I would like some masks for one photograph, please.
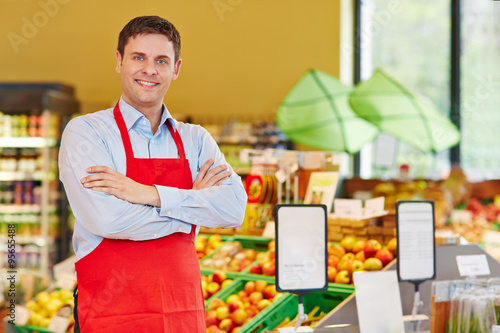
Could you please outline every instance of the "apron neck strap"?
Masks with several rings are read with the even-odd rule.
[[[117,103],[113,111],[114,117],[116,121],[119,128],[124,146],[125,151],[127,158],[133,158],[134,156],[130,139],[127,128],[122,115],[119,107],[119,103]],[[181,138],[178,131],[174,131],[171,124],[167,118],[166,122],[165,122],[174,140],[177,147],[180,159],[185,159],[185,153]]]

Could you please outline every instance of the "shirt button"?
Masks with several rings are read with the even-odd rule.
[[[154,145],[155,141],[156,140],[151,140],[151,144],[152,142]]]
[[[180,233],[182,231],[182,227],[179,227],[178,230]]]
[[[143,120],[142,123],[144,125],[148,124],[147,123],[146,120]]]
[[[153,236],[156,237],[157,237],[157,236],[156,232]]]
[[[171,215],[171,211],[167,211],[167,215]]]
[[[198,222],[196,218],[194,221],[196,224]]]

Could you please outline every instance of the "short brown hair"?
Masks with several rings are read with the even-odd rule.
[[[173,43],[175,52],[175,62],[180,58],[180,34],[171,22],[158,16],[140,16],[142,17],[137,17],[128,22],[119,34],[118,45],[117,49],[123,58],[124,49],[129,39],[141,34],[160,34],[164,35]]]

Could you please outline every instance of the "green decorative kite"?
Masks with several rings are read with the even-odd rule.
[[[456,145],[460,140],[460,132],[452,122],[440,113],[436,107],[427,99],[411,92],[400,83],[380,70],[377,70],[370,79],[359,84],[350,95],[349,102],[356,114],[377,126],[380,130],[393,136],[424,152],[438,152]]]
[[[348,101],[352,88],[345,86],[336,78],[320,71],[314,70],[309,70],[290,91],[278,107],[276,118],[277,125],[292,141],[323,150],[345,152],[352,154],[358,152],[365,143],[373,141],[378,133],[377,128],[357,115],[351,108]]]

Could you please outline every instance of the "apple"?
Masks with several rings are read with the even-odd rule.
[[[391,251],[386,248],[385,248],[378,250],[375,255],[375,258],[379,259],[382,263],[384,267],[385,266],[393,260],[394,256]]]
[[[341,240],[340,245],[343,246],[346,251],[347,252],[351,252],[354,245],[357,241],[356,237],[350,235],[345,237]]]
[[[243,251],[245,259],[251,259],[253,261],[255,260],[257,253],[257,251],[253,249],[244,249]]]
[[[251,318],[255,316],[258,312],[256,305],[251,304],[245,308],[245,310],[247,314],[247,318]]]
[[[352,263],[351,268],[353,273],[354,272],[364,270],[364,263],[362,261],[355,259]]]
[[[383,265],[379,258],[369,258],[365,260],[364,265],[364,270],[369,271],[378,271],[382,269],[383,267]]]
[[[232,331],[235,326],[232,319],[230,318],[225,318],[220,322],[219,327],[222,331],[227,332],[228,332]]]
[[[263,292],[263,296],[267,299],[273,299],[273,297],[277,294],[276,287],[275,285],[269,284],[271,285],[267,285]]]
[[[208,310],[206,314],[206,326],[208,327],[214,325],[218,327],[219,323],[219,319],[218,321],[217,316],[216,310]]]
[[[275,263],[274,261],[271,261],[264,263],[262,267],[262,271],[263,275],[272,276],[276,275],[275,274]]]
[[[242,308],[240,308],[231,313],[231,318],[235,325],[240,326],[244,323],[247,317],[247,312]]]
[[[345,270],[341,270],[336,274],[334,282],[336,283],[343,284],[349,284],[350,282],[349,271]]]
[[[335,267],[337,267],[338,263],[341,260],[338,257],[330,254],[328,256],[328,266]]]
[[[209,298],[207,290],[202,288],[202,291],[203,297],[205,300]]]
[[[224,331],[220,330],[218,326],[214,325],[212,325],[208,327],[206,333],[225,333]]]
[[[364,249],[365,243],[366,242],[362,240],[358,240],[354,245],[352,248],[352,252],[356,254]]]
[[[238,296],[240,295],[235,294],[231,294],[231,295],[227,297],[226,302],[226,304],[230,304],[236,301],[241,301],[240,297]]]
[[[335,244],[331,246],[329,251],[330,251],[329,253],[340,258],[346,253],[344,247],[343,247],[339,244]]]
[[[262,268],[258,265],[253,265],[255,266],[251,266],[248,271],[251,275],[252,274],[262,275]]]
[[[226,305],[222,305],[224,306],[221,306],[216,309],[216,313],[217,319],[222,320],[229,317],[230,316],[230,312],[228,306]]]
[[[394,237],[387,243],[387,248],[395,257],[397,254],[397,239],[398,238]]]
[[[225,280],[227,279],[227,275],[226,272],[220,270],[216,270],[212,275],[212,281],[220,284]]]
[[[263,298],[263,294],[261,293],[263,292],[255,291],[249,295],[250,301],[252,304],[257,305]]]
[[[221,289],[225,288],[226,287],[232,283],[234,281],[231,279],[227,279],[223,281],[221,285]]]
[[[262,280],[257,280],[255,283],[255,290],[261,292],[263,292],[266,287],[267,287],[268,283],[266,281]]]
[[[263,299],[257,303],[257,309],[261,311],[271,304],[271,301],[267,299]]]
[[[241,330],[241,326],[238,326],[234,328],[231,332],[232,333],[236,333]]]
[[[337,263],[337,268],[339,271],[344,270],[352,271],[352,262],[354,261],[355,257],[356,256],[352,253],[346,253],[340,260],[338,264]]]
[[[240,300],[243,300],[248,297],[248,293],[244,290],[240,290],[237,294],[239,296]]]
[[[249,295],[255,291],[255,282],[253,281],[247,281],[245,284],[244,289],[247,293]]]
[[[219,298],[215,298],[211,300],[208,305],[208,310],[214,310],[221,306],[225,305],[224,301]]]
[[[360,261],[364,262],[366,258],[365,259],[365,255],[364,250],[362,250],[358,252],[355,255],[355,259]]]
[[[268,248],[269,252],[275,252],[275,241],[274,239],[272,240],[268,243]]]
[[[229,310],[231,313],[239,309],[244,307],[243,302],[242,302],[238,300],[230,303],[227,304],[229,304],[228,306]]]
[[[274,302],[284,295],[284,293],[275,293],[277,294],[273,297],[272,301]]]
[[[365,242],[364,250],[366,259],[367,258],[372,258],[376,253],[376,252],[382,248],[382,246],[378,241],[373,239],[370,239]]]
[[[216,282],[211,282],[207,285],[206,289],[208,294],[211,295],[212,295],[218,292],[221,288],[220,284]]]
[[[336,268],[332,266],[328,266],[327,268],[327,272],[328,280],[329,282],[333,282],[335,281],[335,277],[337,274],[337,270]]]

